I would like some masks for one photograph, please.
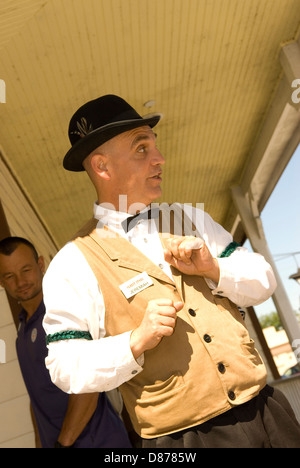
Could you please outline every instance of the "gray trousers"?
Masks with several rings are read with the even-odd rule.
[[[255,398],[244,404],[237,406],[226,412],[202,424],[189,429],[153,439],[142,439],[142,448],[182,448],[300,448],[300,426],[289,403],[282,392],[267,385]]]

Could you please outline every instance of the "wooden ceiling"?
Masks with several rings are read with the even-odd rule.
[[[87,101],[108,93],[119,94],[143,115],[154,112],[163,113],[163,119],[157,127],[158,145],[165,158],[162,202],[204,203],[205,208],[219,223],[225,223],[232,204],[229,188],[239,181],[260,132],[283,73],[279,58],[281,46],[299,37],[300,13],[300,0],[0,0],[0,78],[6,82],[6,104],[0,104],[0,144],[5,162],[59,248],[91,216],[95,193],[85,173],[70,173],[62,168],[63,156],[69,148],[67,130],[70,118],[76,109]],[[155,101],[151,107],[144,107],[148,101]]]

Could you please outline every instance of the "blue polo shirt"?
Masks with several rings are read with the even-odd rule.
[[[45,334],[42,324],[45,312],[45,307],[43,301],[32,317],[26,322],[27,313],[24,309],[20,314],[18,334],[16,344],[18,359],[25,384],[29,395],[39,431],[41,442],[43,448],[53,448],[55,443],[59,436],[67,409],[69,396],[53,384],[45,364],[45,359],[48,353]],[[100,393],[96,410],[89,422],[74,444],[74,448],[130,448],[131,446],[123,423],[113,408],[105,393]]]

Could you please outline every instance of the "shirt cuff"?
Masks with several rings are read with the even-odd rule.
[[[228,258],[223,258],[225,259],[218,259],[219,266],[220,270],[220,275],[219,282],[218,284],[214,283],[214,285],[212,289],[212,294],[215,295],[226,296],[232,292],[232,290],[235,280],[234,276],[231,273],[229,268],[226,268]]]
[[[132,378],[135,375],[139,373],[143,370],[144,360],[144,354],[143,354],[136,359],[134,357],[131,350],[130,345],[130,339],[132,331],[128,332],[123,333],[125,334],[119,335],[120,338],[122,336],[121,340],[122,339],[126,340],[127,344],[127,353],[126,353],[128,357],[127,364],[124,368],[124,371],[126,368],[126,372],[128,376],[128,379]]]

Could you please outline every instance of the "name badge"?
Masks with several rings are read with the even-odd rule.
[[[153,282],[149,276],[146,272],[143,272],[135,277],[119,286],[125,297],[128,299],[136,294],[154,284],[153,283]]]

